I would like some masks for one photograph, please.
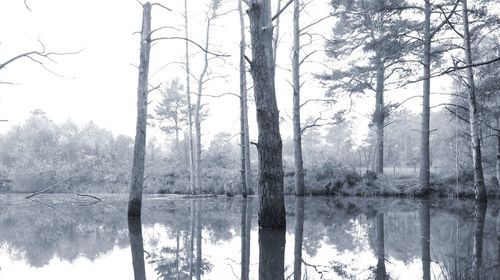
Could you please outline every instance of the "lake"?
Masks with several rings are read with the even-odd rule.
[[[257,224],[258,200],[254,197],[244,200],[239,197],[188,198],[177,196],[145,196],[142,221],[126,219],[127,195],[98,195],[103,201],[96,203],[95,199],[68,194],[43,194],[34,197],[31,202],[20,195],[0,195],[0,279],[135,279],[141,279],[143,274],[148,279],[471,279],[495,279],[500,273],[500,222],[498,201],[492,200],[486,205],[475,204],[472,200],[422,200],[383,198],[339,197],[308,197],[304,199],[286,198],[287,231],[259,230]]]

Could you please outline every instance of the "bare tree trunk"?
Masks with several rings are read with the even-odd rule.
[[[211,22],[211,18],[207,18],[206,35],[205,47],[204,58],[204,65],[202,70],[198,79],[198,90],[196,106],[195,115],[195,132],[196,136],[195,157],[195,185],[196,191],[201,193],[201,181],[200,183],[201,175],[201,98],[202,96],[204,79],[208,69],[208,55],[209,41]]]
[[[430,206],[428,200],[424,200],[422,203],[420,213],[420,219],[421,241],[421,253],[423,276],[423,280],[431,280],[430,265],[431,260],[430,253]]]
[[[185,40],[185,55],[186,83],[187,110],[188,120],[188,143],[189,155],[190,177],[190,194],[196,194],[195,183],[195,168],[194,149],[193,145],[192,112],[191,96],[190,85],[190,74],[189,51],[189,44],[188,40]],[[185,38],[187,39],[189,38],[188,27],[188,17],[187,0],[184,0],[185,16],[184,14],[185,24]]]
[[[130,189],[128,209],[128,217],[141,217],[142,196],[144,179],[145,152],[146,140],[147,115],[148,83],[149,62],[151,37],[150,38],[151,28],[151,4],[148,2],[143,5],[143,18],[141,36],[141,45],[139,71],[137,99],[137,110],[136,133],[134,147],[133,162],[130,183]]]
[[[276,100],[274,72],[272,38],[273,34],[271,16],[270,0],[252,0],[249,8],[252,52],[253,60],[251,66],[254,85],[254,91],[259,132],[258,141],[259,173],[259,226],[263,228],[285,228],[286,224],[285,215],[284,195],[283,190],[284,186],[284,175],[282,163],[282,143],[279,126],[279,113]]]
[[[300,108],[300,64],[299,60],[300,42],[299,14],[300,6],[299,0],[294,0],[293,32],[293,54],[292,61],[293,83],[293,126],[294,156],[295,178],[295,195],[299,196],[303,196],[305,187],[304,184],[304,170],[303,166],[301,129]]]
[[[469,92],[469,117],[471,133],[471,143],[473,160],[474,176],[475,196],[476,200],[482,201],[486,201],[487,199],[483,173],[481,149],[479,125],[479,116],[476,98],[476,89],[474,84],[473,67],[467,67],[467,80]],[[471,41],[469,28],[467,0],[462,0],[462,12],[464,32],[464,37],[465,61],[467,65],[472,65]]]
[[[247,135],[246,126],[248,126],[248,121],[247,116],[245,113],[247,106],[247,86],[246,73],[245,50],[246,46],[245,37],[245,28],[242,4],[242,0],[238,0],[238,7],[240,19],[240,34],[241,38],[240,43],[240,70],[240,129],[241,163],[241,191],[243,197],[247,197],[248,191],[247,192],[248,183],[249,177],[248,179],[247,162],[247,149],[250,149],[246,144]]]
[[[273,46],[273,71],[275,70],[277,61],[277,53],[279,41],[280,23],[280,19],[279,17],[275,19],[276,21],[276,23],[274,27]],[[277,3],[277,11],[280,11],[281,9],[281,0],[278,0]]]
[[[430,133],[430,79],[431,57],[431,40],[432,40],[430,31],[431,19],[431,3],[428,1],[424,1],[425,5],[424,10],[425,14],[424,29],[424,47],[423,66],[424,70],[423,77],[423,99],[422,108],[421,131],[420,164],[420,174],[419,178],[423,194],[428,194],[430,191],[430,149],[429,145]]]
[[[304,197],[296,197],[295,205],[296,211],[295,230],[294,235],[295,233],[294,256],[294,280],[301,280],[302,256],[303,233],[304,227]]]
[[[376,103],[375,114],[376,136],[376,153],[375,168],[375,172],[379,174],[383,174],[384,162],[384,128],[385,116],[384,93],[384,84],[385,76],[384,66],[379,54],[377,52],[377,64],[376,75],[377,79],[376,86]]]
[[[129,237],[131,249],[132,259],[134,274],[134,280],[146,280],[145,269],[144,254],[143,241],[142,230],[142,226],[140,217],[133,217],[128,219],[128,223]]]

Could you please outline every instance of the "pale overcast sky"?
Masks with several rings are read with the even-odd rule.
[[[0,71],[0,81],[14,83],[15,85],[0,84],[0,119],[8,119],[9,123],[0,123],[0,131],[6,131],[9,127],[24,121],[35,108],[45,111],[50,119],[60,122],[70,119],[81,125],[91,121],[118,134],[134,135],[136,109],[137,67],[139,52],[139,35],[133,33],[141,30],[142,7],[135,0],[60,0],[28,1],[31,11],[27,10],[22,0],[1,0],[0,5],[0,62],[23,52],[41,49],[38,39],[42,41],[48,51],[67,52],[82,50],[79,54],[54,57],[56,64],[47,61],[46,66],[64,78],[50,73],[28,59],[21,60]],[[226,92],[238,93],[239,29],[238,12],[234,11],[217,20],[210,39],[211,50],[232,55],[224,62],[215,59],[211,68],[214,74],[228,76],[208,83],[204,93],[214,95]],[[281,17],[281,38],[278,53],[278,67],[276,79],[278,102],[282,118],[289,121],[283,122],[281,130],[283,137],[290,137],[292,133],[290,116],[292,96],[290,81],[291,44],[290,40],[292,19],[291,7]],[[184,42],[168,40],[154,44],[151,54],[150,83],[156,85],[176,77],[184,81],[184,69],[172,62],[184,61]],[[205,97],[202,103],[208,103],[209,116],[202,126],[205,144],[218,132],[225,131],[235,134],[239,129],[239,100],[232,95],[216,99]],[[172,13],[157,7],[153,11],[153,28],[168,25],[181,30],[168,29],[157,35],[183,35],[183,0],[158,1],[172,9]],[[205,14],[208,0],[189,0],[190,20],[189,26],[192,39],[204,45]],[[357,116],[358,134],[366,134],[368,120],[359,116],[373,110],[374,100],[370,95],[356,101],[352,116]],[[330,13],[329,0],[315,0],[300,19],[303,26]],[[304,74],[302,79],[306,82],[302,91],[302,99],[321,98],[325,90],[310,75]],[[421,92],[421,85],[416,85],[414,89],[388,94],[386,100],[401,100]],[[193,75],[198,76],[202,63],[201,53],[193,46],[191,46]],[[330,38],[333,20],[327,20],[315,27],[317,31]],[[305,121],[309,115],[316,116],[322,107],[312,104],[304,107],[301,118]],[[326,69],[318,64],[303,64],[302,73],[321,73]],[[255,110],[252,103],[249,111],[252,139],[256,138]],[[237,1],[226,0],[220,10],[229,11],[237,8]],[[447,82],[433,83],[436,91],[446,91]],[[420,99],[408,103],[408,107],[420,111]],[[160,140],[166,137],[160,132],[151,129],[147,132]],[[313,59],[321,61],[326,59],[320,51]],[[324,44],[320,39],[314,47],[323,50]],[[158,93],[150,93],[150,100],[158,100]],[[155,105],[154,101],[148,109],[152,112]],[[441,102],[441,98],[433,98],[434,102]],[[195,80],[191,88],[196,89]]]

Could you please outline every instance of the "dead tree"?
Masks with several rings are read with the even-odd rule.
[[[128,208],[128,217],[140,217],[141,213],[142,197],[144,178],[145,152],[146,140],[147,114],[148,92],[148,79],[151,39],[151,4],[148,2],[143,5],[143,15],[141,35],[141,42],[137,100],[136,134],[135,138],[133,160],[130,183],[130,190]]]
[[[247,197],[251,173],[250,160],[250,150],[248,120],[247,87],[245,54],[246,42],[244,17],[243,13],[242,0],[238,0],[238,6],[240,21],[240,55],[239,59],[240,83],[240,135],[241,157],[241,184],[242,188],[241,191],[243,197]]]
[[[300,6],[299,0],[294,0],[293,23],[293,54],[292,59],[293,93],[293,132],[294,154],[295,180],[295,195],[300,196],[304,196],[304,172],[302,152],[302,136],[300,114],[300,109],[301,105],[300,98],[300,64],[299,60],[300,42],[300,29],[299,24]]]

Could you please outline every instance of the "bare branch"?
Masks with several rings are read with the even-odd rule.
[[[27,2],[27,0],[24,0],[24,4],[27,10],[31,12],[32,12],[32,11],[29,6]]]
[[[284,6],[281,10],[280,10],[272,17],[271,21],[273,21],[278,18],[291,3],[293,3],[294,0],[289,0]]]
[[[175,37],[161,37],[153,39],[150,41],[153,42],[163,40],[184,40],[188,42],[193,44],[203,51],[207,53],[215,56],[230,57],[230,55],[217,53],[214,53],[206,49],[202,46],[189,38],[181,37],[173,36]]]

